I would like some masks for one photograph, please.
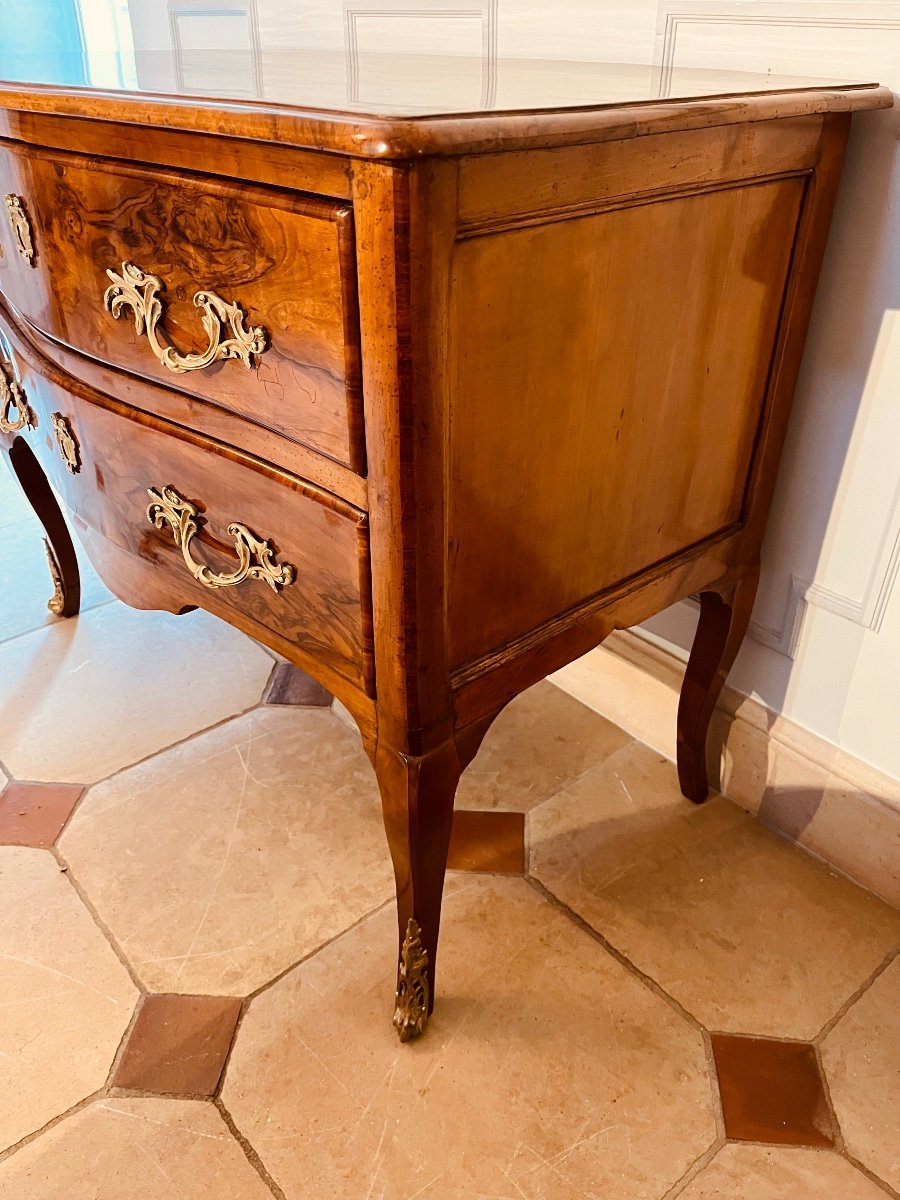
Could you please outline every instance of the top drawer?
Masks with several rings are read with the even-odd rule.
[[[299,195],[5,143],[0,149],[0,289],[35,326],[86,354],[208,400],[361,472],[364,466],[352,212],[348,204]]]

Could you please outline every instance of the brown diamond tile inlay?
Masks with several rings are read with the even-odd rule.
[[[448,861],[449,869],[485,872],[524,873],[524,814],[517,812],[456,810],[454,814]]]
[[[328,707],[332,702],[332,696],[321,684],[290,663],[279,663],[273,672],[264,699],[264,703],[276,705],[290,705],[312,707]]]
[[[242,1002],[239,998],[172,994],[152,994],[145,997],[112,1081],[114,1086],[165,1095],[211,1096],[217,1087],[234,1033]]]
[[[25,782],[11,782],[0,796],[0,844],[45,848],[54,844],[84,790],[81,785]]]
[[[718,1077],[726,1134],[730,1139],[798,1146],[824,1147],[833,1145],[834,1130],[814,1049],[811,1045],[713,1034],[711,1038]]]

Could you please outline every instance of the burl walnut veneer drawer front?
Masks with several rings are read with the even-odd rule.
[[[0,217],[0,288],[35,327],[94,358],[202,398],[361,472],[364,468],[352,211],[348,204],[265,188],[220,181],[7,143],[0,150],[0,193],[5,199]]]
[[[29,439],[76,519],[120,549],[150,564],[177,607],[199,605],[264,638],[269,630],[363,690],[372,692],[368,534],[365,514],[300,482],[260,471],[221,448],[181,437],[152,419],[108,401],[110,406],[80,398],[26,369],[21,373],[25,390],[39,413],[39,433]],[[141,596],[123,593],[122,599],[141,605]]]

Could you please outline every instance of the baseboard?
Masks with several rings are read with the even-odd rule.
[[[835,869],[900,908],[900,783],[751,698],[726,687],[713,724],[710,768],[718,787],[730,799]],[[631,632],[615,633],[604,645],[550,677],[555,683],[670,759],[674,759],[677,702],[684,664],[675,656]]]

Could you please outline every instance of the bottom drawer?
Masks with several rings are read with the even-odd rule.
[[[143,603],[139,590],[147,572],[135,572],[134,594],[118,572],[111,584],[124,600],[140,607],[159,607],[160,589],[173,609],[200,606],[247,630],[277,647],[283,638],[309,659],[373,694],[367,521],[364,513],[322,490],[258,463],[236,450],[218,446],[74,384],[77,395],[22,366],[23,382],[40,415],[39,458],[70,509],[88,529],[154,568],[153,604]],[[102,545],[92,535],[84,540],[103,578]]]

